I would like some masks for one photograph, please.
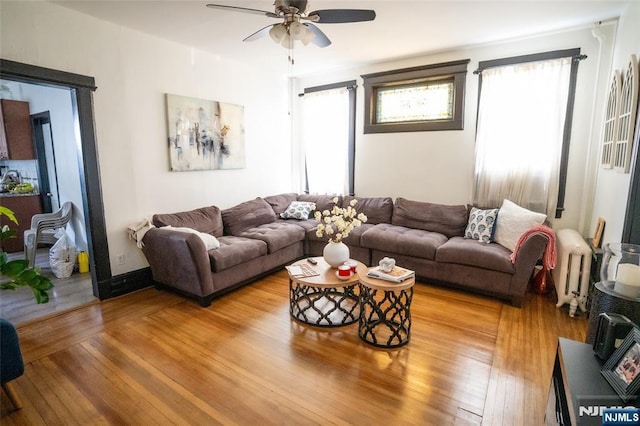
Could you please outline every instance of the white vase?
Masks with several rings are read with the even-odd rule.
[[[325,247],[323,251],[323,258],[332,268],[336,268],[341,265],[348,260],[350,255],[348,246],[341,242],[338,243],[334,242],[329,242]]]

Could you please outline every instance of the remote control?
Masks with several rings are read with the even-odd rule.
[[[315,259],[311,258],[307,258],[307,261],[312,264],[315,265],[317,264],[317,261]]]

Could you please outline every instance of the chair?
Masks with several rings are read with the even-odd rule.
[[[29,262],[29,267],[34,267],[36,251],[38,244],[54,244],[58,240],[55,236],[58,229],[66,227],[72,216],[73,206],[72,202],[65,202],[58,211],[51,213],[37,214],[32,217],[30,229],[24,232],[24,249],[25,257]]]
[[[22,408],[22,403],[15,391],[12,385],[11,381],[21,376],[24,372],[24,364],[21,352],[17,333],[13,325],[7,320],[0,318],[0,380],[1,386],[16,409]]]

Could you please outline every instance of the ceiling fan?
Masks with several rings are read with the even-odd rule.
[[[299,40],[305,45],[311,42],[320,47],[330,46],[331,42],[321,29],[313,24],[362,22],[374,20],[376,16],[375,11],[358,9],[330,9],[308,12],[308,0],[274,0],[275,12],[226,5],[212,4],[207,4],[206,7],[230,10],[264,15],[271,18],[281,19],[283,22],[267,26],[248,36],[243,41],[252,41],[269,34],[274,41],[291,50],[294,40]]]

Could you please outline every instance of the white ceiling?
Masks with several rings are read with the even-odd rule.
[[[521,37],[578,26],[591,25],[595,22],[617,17],[631,1],[605,0],[503,0],[499,1],[467,0],[432,1],[428,0],[399,1],[393,0],[309,0],[309,10],[350,8],[376,10],[377,18],[371,22],[340,24],[317,24],[334,43],[326,48],[296,44],[294,51],[295,64],[293,74],[298,75],[433,52],[459,47]],[[226,59],[242,61],[252,58],[265,67],[287,67],[287,50],[275,44],[268,36],[252,42],[241,42],[245,37],[264,27],[280,21],[262,15],[206,8],[207,2],[273,11],[273,0],[174,0],[60,0],[55,3],[98,18],[212,53]]]

